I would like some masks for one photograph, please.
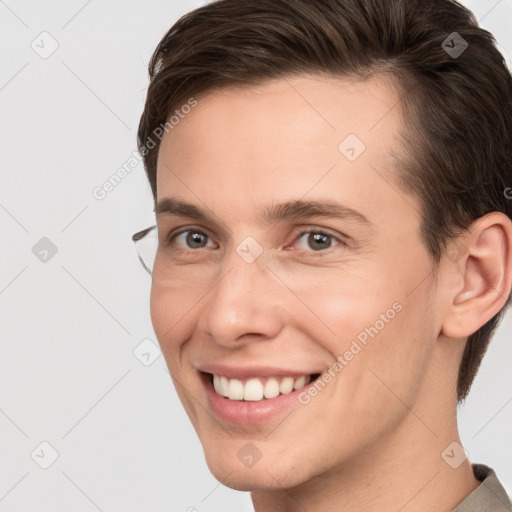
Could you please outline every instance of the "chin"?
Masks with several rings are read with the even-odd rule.
[[[205,451],[206,463],[213,476],[224,485],[237,491],[276,490],[281,490],[285,488],[292,488],[312,478],[308,474],[308,468],[304,466],[304,461],[295,465],[288,455],[285,460],[277,460],[273,457],[262,456],[253,466],[247,466],[237,458],[236,454],[229,454],[229,450],[223,450],[218,447],[211,452]]]

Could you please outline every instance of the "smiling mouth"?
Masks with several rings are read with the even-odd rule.
[[[267,377],[257,377],[246,379],[232,379],[222,376],[209,373],[201,372],[206,378],[217,394],[229,400],[236,401],[246,401],[255,402],[267,400],[277,397],[281,395],[286,395],[303,388],[317,379],[322,374],[318,373],[296,377],[285,376]]]

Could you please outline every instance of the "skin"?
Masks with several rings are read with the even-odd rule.
[[[288,77],[250,88],[230,87],[198,97],[198,105],[162,139],[157,168],[157,201],[171,196],[207,209],[214,217],[213,222],[168,215],[156,216],[160,241],[151,293],[152,322],[177,392],[202,444],[208,466],[218,480],[235,489],[250,491],[256,512],[291,511],[450,511],[478,486],[468,458],[455,470],[440,455],[453,441],[461,444],[456,423],[456,377],[466,338],[500,310],[511,287],[511,221],[497,212],[478,220],[461,241],[465,250],[459,259],[444,257],[436,269],[419,236],[421,201],[398,187],[392,154],[399,154],[401,121],[396,90],[382,76],[363,81],[313,75]],[[397,301],[403,308],[307,405],[298,404],[264,425],[243,427],[221,421],[211,413],[196,367],[210,361],[234,366],[277,365],[310,373],[327,370],[365,328],[373,324]],[[368,217],[371,227],[352,219],[311,217],[266,225],[257,217],[263,206],[292,199],[333,200],[350,207]],[[184,226],[207,235],[204,248],[188,247],[185,234],[165,246],[166,237]],[[337,147],[352,132],[367,145],[365,151],[351,163]],[[246,263],[235,250],[246,236],[252,236],[264,251],[253,263]],[[250,469],[241,463],[236,453],[250,440],[262,454],[261,459]],[[319,250],[302,230],[333,235]]]

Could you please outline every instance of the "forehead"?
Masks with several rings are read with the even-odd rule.
[[[385,179],[393,170],[394,160],[392,155],[400,150],[399,131],[402,127],[399,107],[400,97],[390,81],[382,76],[364,80],[318,76],[295,76],[269,81],[253,87],[231,87],[197,96],[198,103],[162,138],[157,167],[157,200],[173,194],[197,202],[198,198],[215,209],[240,207],[240,212],[253,202],[276,201],[326,194],[333,199],[339,199],[340,193],[348,206],[359,204],[375,188],[381,187],[385,197],[390,191]]]

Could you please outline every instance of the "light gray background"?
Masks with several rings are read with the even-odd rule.
[[[136,152],[136,130],[147,88],[147,63],[155,45],[181,14],[203,3],[199,1],[34,1],[0,0],[2,58],[0,67],[1,138],[0,223],[3,243],[0,253],[0,508],[1,512],[128,511],[155,510],[186,511],[194,507],[199,511],[252,511],[249,495],[223,487],[209,474],[199,442],[175,394],[162,355],[147,367],[132,353],[144,339],[156,340],[150,323],[148,302],[150,279],[139,266],[130,238],[132,233],[153,223],[152,200],[141,163],[101,202],[91,194]],[[460,412],[461,435],[472,461],[494,466],[507,491],[512,494],[512,450],[511,446],[512,402],[512,321],[510,312],[493,342],[465,407]],[[509,63],[512,52],[512,0],[465,2],[496,36]],[[42,237],[50,238],[59,251],[44,264],[31,251]],[[30,47],[34,40],[40,52],[51,49],[52,40],[39,34],[46,30],[60,46],[45,60]],[[59,453],[56,461],[46,470],[39,465],[51,462],[51,449],[40,443],[47,442]]]

